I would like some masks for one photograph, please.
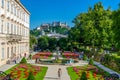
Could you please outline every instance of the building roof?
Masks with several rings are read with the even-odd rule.
[[[14,0],[27,12],[30,16],[30,13],[23,5],[20,1],[21,0]]]

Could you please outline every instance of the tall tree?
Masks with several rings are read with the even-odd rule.
[[[66,38],[61,38],[57,41],[59,42],[57,43],[60,48],[65,50],[67,47],[68,43],[68,39]]]
[[[56,50],[57,44],[57,39],[55,38],[50,38],[48,39],[49,45],[49,49],[52,50]]]
[[[114,34],[115,32],[114,38],[116,45],[117,48],[120,48],[120,34],[119,36],[120,32],[120,6],[119,9],[113,12],[113,28]]]
[[[111,29],[112,25],[112,21],[111,17],[112,13],[110,10],[110,9],[105,10],[103,7],[102,3],[100,2],[96,4],[95,3],[94,8],[91,8],[91,6],[88,10],[88,12],[84,13],[82,13],[75,18],[74,22],[76,27],[80,30],[81,36],[84,41],[84,42],[86,45],[90,45],[95,46],[93,45],[98,45],[102,47],[106,47],[104,46],[107,45],[112,42],[109,41],[112,41],[111,35],[113,35],[113,33]]]
[[[47,49],[49,45],[48,41],[48,37],[44,36],[40,37],[38,39],[38,47],[43,50],[46,50]]]
[[[34,45],[37,44],[37,40],[35,36],[30,35],[30,48],[33,48]]]

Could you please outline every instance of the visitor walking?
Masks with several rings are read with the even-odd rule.
[[[16,59],[15,59],[13,61],[16,65]]]
[[[59,68],[58,71],[58,78],[61,78],[62,72],[61,68]]]
[[[24,53],[24,57],[26,58],[26,53]]]

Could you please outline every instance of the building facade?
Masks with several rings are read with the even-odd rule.
[[[69,28],[68,27],[68,26],[66,22],[65,23],[59,22],[52,22],[52,26],[55,26],[53,27],[58,26]]]
[[[37,27],[36,30],[47,30],[51,27],[58,27],[65,28],[69,28],[69,27],[66,22],[64,23],[63,23],[59,21],[59,22],[46,23],[42,24],[40,25],[42,26]]]
[[[0,66],[4,64],[9,60],[14,60],[26,55],[29,54],[29,34],[30,14],[27,10],[21,3],[19,0],[0,0]]]

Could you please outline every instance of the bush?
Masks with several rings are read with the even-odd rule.
[[[35,80],[35,78],[32,72],[29,72],[29,76],[28,76],[27,80]]]
[[[108,64],[109,65],[113,58],[113,57],[108,54],[105,54],[104,60],[105,58],[104,63],[104,64]]]
[[[99,51],[101,53],[103,53],[104,51],[101,47]]]
[[[83,60],[87,60],[87,56],[84,54],[83,56]]]
[[[80,80],[87,80],[86,73],[87,72],[82,72],[82,74]]]
[[[23,57],[20,63],[27,63],[26,59],[24,58],[26,57]]]
[[[118,51],[117,56],[120,56],[120,52],[119,53]]]
[[[90,58],[89,64],[92,65],[94,64],[93,60],[94,59]]]
[[[30,53],[29,58],[30,59],[32,59],[32,55]]]

